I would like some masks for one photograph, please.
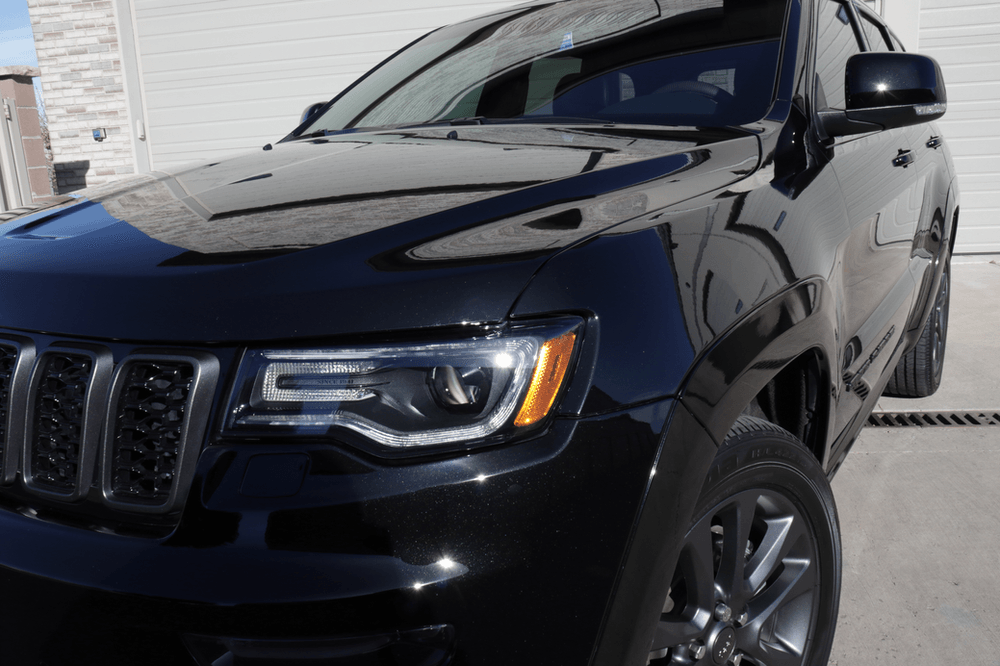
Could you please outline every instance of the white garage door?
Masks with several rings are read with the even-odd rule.
[[[936,58],[942,66],[947,86],[949,105],[947,114],[940,123],[955,157],[961,191],[962,213],[956,249],[961,252],[1000,252],[1000,3],[995,0],[921,0],[919,51]]]
[[[143,90],[151,168],[168,169],[193,161],[216,158],[276,141],[296,126],[305,106],[329,99],[373,65],[432,28],[517,3],[503,0],[369,0],[360,3],[336,0],[133,0],[132,7]]]

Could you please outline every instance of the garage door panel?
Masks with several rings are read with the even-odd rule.
[[[938,126],[952,149],[957,150],[956,141],[968,139],[979,140],[984,134],[989,134],[990,128],[983,125],[991,121],[987,112],[983,111],[963,113],[949,108],[948,114],[950,118],[949,122],[938,121]]]
[[[189,0],[133,0],[138,16],[153,19],[169,19],[182,13],[196,13],[207,17],[214,14],[259,15],[273,9],[283,12],[286,17],[307,20],[311,17],[338,17],[360,15],[380,15],[412,9],[416,6],[438,9],[445,8],[452,11],[473,10],[471,15],[488,12],[495,8],[503,8],[513,4],[496,0],[438,0],[432,3],[419,3],[412,0],[367,0],[363,3],[333,2],[329,0],[296,0],[293,5],[286,0],[223,0],[196,2]],[[461,19],[448,19],[452,22]]]
[[[973,191],[992,192],[997,190],[996,184],[1000,181],[1000,168],[995,172],[989,172],[973,174],[960,174],[960,183],[962,187],[962,192],[963,202],[966,193]]]
[[[415,29],[426,30],[456,21],[455,8],[447,5],[423,6],[417,3],[379,11],[368,5],[356,5],[367,11],[346,11],[351,5],[347,3],[325,2],[314,15],[304,11],[302,3],[275,5],[248,12],[245,7],[227,11],[203,11],[199,9],[173,12],[144,21],[141,26],[144,36],[151,40],[169,40],[178,35],[190,35],[207,42],[226,42],[236,33],[242,38],[258,38],[258,43],[267,44],[278,34],[291,33],[311,37],[344,35],[359,31],[370,32],[375,28],[382,30]],[[476,14],[504,7],[504,3],[491,2],[479,4]],[[295,7],[294,13],[289,11],[289,6]]]
[[[204,139],[220,132],[236,136],[234,131],[240,123],[270,120],[276,121],[284,127],[284,134],[297,127],[299,118],[306,105],[296,104],[294,111],[289,115],[287,107],[279,101],[258,103],[253,109],[243,110],[239,104],[217,105],[202,108],[190,107],[184,109],[152,111],[149,115],[150,124],[158,130],[177,127],[184,128],[185,136],[189,137],[195,132]]]
[[[337,55],[326,58],[296,60],[291,62],[279,61],[246,64],[240,63],[201,68],[192,76],[184,76],[177,72],[161,72],[147,76],[147,82],[157,89],[187,89],[199,94],[205,89],[218,86],[220,81],[235,83],[255,82],[267,82],[280,79],[301,81],[311,83],[323,77],[334,76],[350,76],[349,83],[355,79],[360,68],[368,66],[372,58],[387,58],[393,51],[385,51],[347,55]]]
[[[968,7],[993,6],[1000,8],[1000,3],[995,0],[923,0],[921,5],[925,12],[943,9],[951,9],[960,6]]]
[[[954,152],[963,156],[977,157],[982,156],[1000,156],[1000,137],[994,136],[985,136],[965,138],[954,138],[948,135],[947,139],[950,149]]]
[[[974,64],[972,65],[952,65],[943,68],[943,73],[949,95],[949,101],[955,101],[951,92],[952,84],[972,86],[990,82],[992,77],[1000,71],[996,65],[990,64]],[[972,90],[968,98],[975,99],[977,94]],[[933,55],[929,51],[928,55]]]
[[[230,137],[222,135],[204,138],[201,143],[200,149],[216,149],[223,148],[242,149],[261,149],[266,144],[278,140],[292,128],[286,128],[284,134],[280,133],[276,135],[273,131],[271,119],[264,119],[256,118],[231,123],[232,127],[241,131],[240,137]],[[177,125],[165,125],[156,128],[157,139],[175,144],[182,143],[187,128]],[[164,148],[163,155],[181,155],[185,150],[176,148],[172,150]]]
[[[966,45],[934,50],[934,57],[939,62],[946,73],[950,66],[966,66],[977,64],[993,65],[996,61],[996,46],[992,44],[983,44],[981,45]]]
[[[961,191],[961,200],[963,209],[967,210],[974,209],[985,210],[1000,207],[1000,197],[997,196],[996,192],[990,189],[971,189],[967,182],[960,181]]]
[[[234,62],[249,66],[275,60],[275,52],[293,50],[297,63],[322,62],[343,53],[362,53],[368,55],[372,65],[380,61],[374,58],[387,53],[392,53],[425,33],[421,30],[409,30],[402,32],[342,36],[336,39],[324,38],[276,42],[270,46],[276,51],[269,54],[261,47],[250,45],[238,45],[209,48],[193,48],[177,53],[155,53],[144,56],[143,63],[150,76],[160,72],[175,76],[198,77],[206,67],[231,66]],[[289,62],[287,71],[294,72],[295,64]]]
[[[948,112],[939,124],[953,155],[962,194],[962,222],[956,245],[958,252],[1000,252],[1000,99],[1000,3],[996,0],[920,0],[920,39],[917,51],[932,56],[941,63],[947,87],[949,102]]]
[[[922,5],[921,30],[947,28],[977,24],[987,25],[998,23],[997,13],[1000,9],[1000,4],[992,3],[978,5],[962,2],[946,8],[932,8]]]
[[[220,66],[215,75],[208,75],[204,71],[193,66],[187,69],[171,72],[167,71],[149,75],[147,82],[147,89],[156,90],[162,89],[183,90],[194,86],[225,85],[233,76],[254,77],[263,84],[287,78],[302,79],[301,73],[309,72],[311,79],[320,79],[324,76],[340,74],[350,75],[352,81],[379,62],[391,55],[395,51],[369,51],[356,58],[348,59],[337,57],[326,58],[321,55],[304,60],[300,64],[293,63],[284,69],[269,67],[265,64],[250,63],[228,66]],[[311,84],[303,87],[313,88],[317,86]]]
[[[433,3],[410,0],[369,0],[362,4],[320,0],[289,3],[272,0],[219,0],[196,2],[189,0],[135,0],[138,50],[141,63],[152,168],[157,169],[242,148],[255,148],[282,137],[295,127],[305,106],[330,99],[378,62],[431,29],[516,3],[478,0],[437,0]]]
[[[956,248],[960,247],[964,253],[996,253],[1000,243],[1000,227],[988,227],[976,228],[964,227],[960,224],[956,239]]]
[[[988,25],[968,26],[934,29],[925,29],[920,40],[921,49],[933,48],[937,49],[943,46],[955,46],[991,44],[1000,31],[1000,24],[986,24]],[[956,40],[961,40],[961,44],[956,44]]]
[[[946,87],[949,99],[949,112],[957,106],[987,104],[994,100],[1000,100],[1000,82],[979,80],[965,82],[952,80],[948,72],[944,72]]]
[[[173,30],[157,35],[149,35],[144,42],[144,55],[151,55],[176,52],[176,39],[180,36],[195,50],[231,47],[235,44],[245,45],[260,52],[259,59],[274,58],[282,44],[374,34],[400,32],[415,32],[422,34],[433,27],[448,22],[450,12],[437,11],[433,12],[408,12],[384,16],[377,23],[366,17],[354,17],[311,21],[305,24],[294,23],[288,26],[288,30],[283,32],[276,30],[280,25],[257,22],[246,26],[232,26],[223,17],[216,28],[202,29],[202,18],[191,16],[177,19],[177,25]],[[190,31],[191,22],[196,20],[200,28],[196,31]],[[158,25],[162,31],[164,26]]]

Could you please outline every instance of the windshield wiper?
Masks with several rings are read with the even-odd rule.
[[[317,138],[328,136],[334,133],[328,130],[318,130],[310,133],[298,135],[290,138],[289,140],[299,140]]]
[[[344,134],[368,131],[383,131],[404,130],[450,126],[466,126],[494,124],[525,124],[548,125],[578,124],[612,126],[617,124],[613,121],[590,117],[554,116],[521,116],[506,118],[494,118],[483,116],[474,116],[448,119],[433,120],[419,123],[396,125],[387,125],[357,128],[348,128],[340,130],[319,130],[294,137],[288,140],[297,140],[312,139]]]
[[[483,116],[475,116],[473,117],[454,118],[447,121],[450,125],[456,126],[465,125],[483,125],[488,119]]]

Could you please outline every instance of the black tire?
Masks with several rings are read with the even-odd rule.
[[[656,666],[700,664],[710,666],[739,663],[743,666],[822,666],[828,663],[838,611],[841,574],[841,547],[837,514],[829,483],[820,465],[794,436],[768,422],[741,416],[723,444],[701,494],[692,526],[687,534],[651,650],[649,664]]]
[[[916,346],[904,355],[898,363],[883,393],[888,396],[910,398],[926,397],[934,394],[940,385],[943,369],[946,346],[951,287],[950,274],[950,264],[946,261],[933,307]]]

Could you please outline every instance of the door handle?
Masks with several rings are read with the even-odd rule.
[[[915,155],[909,150],[904,150],[900,149],[898,155],[892,160],[893,166],[906,168],[916,160]]]
[[[943,139],[938,136],[933,136],[927,141],[926,146],[927,148],[936,149],[943,144]]]

